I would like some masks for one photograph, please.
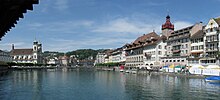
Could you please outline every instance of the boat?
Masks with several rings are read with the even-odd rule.
[[[136,74],[137,73],[137,69],[132,69],[131,72],[132,74]]]
[[[120,69],[120,72],[124,72],[124,69]]]
[[[219,82],[220,84],[220,76],[211,76],[206,78],[205,77],[205,81],[210,82]]]
[[[132,71],[128,69],[129,70],[124,71],[127,73],[130,73]]]
[[[120,72],[124,72],[124,66],[122,64],[120,67]]]

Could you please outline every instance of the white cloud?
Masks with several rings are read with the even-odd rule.
[[[118,32],[133,33],[145,33],[150,32],[154,30],[160,31],[158,30],[160,26],[156,24],[142,22],[137,20],[138,21],[131,21],[131,19],[125,18],[120,18],[118,19],[117,19],[109,21],[109,22],[97,27],[97,28],[92,31],[95,32]]]
[[[59,10],[61,11],[65,10],[69,7],[68,2],[69,4],[69,0],[56,0],[55,2],[55,6],[54,7]]]
[[[178,21],[174,22],[175,31],[176,30],[178,30],[189,26],[194,25],[192,23],[184,21]]]

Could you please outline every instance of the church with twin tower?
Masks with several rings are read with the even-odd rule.
[[[13,44],[12,45],[12,49],[10,53],[12,57],[13,61],[13,62],[18,63],[28,63],[41,64],[43,63],[42,50],[42,44],[38,41],[35,40],[33,43],[33,44],[32,48],[22,48],[18,49],[14,47],[16,46]]]

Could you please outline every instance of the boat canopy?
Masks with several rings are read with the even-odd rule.
[[[220,69],[220,66],[218,65],[209,65],[205,68],[210,69]]]
[[[194,65],[189,69],[193,68],[191,69],[205,69],[205,67],[201,65],[197,64],[198,65]]]

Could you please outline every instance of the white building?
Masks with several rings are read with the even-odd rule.
[[[9,52],[7,52],[0,50],[0,61],[7,62],[12,62],[12,57],[11,57]]]
[[[10,55],[12,56],[13,62],[20,63],[37,63],[41,64],[43,63],[42,50],[42,44],[36,41],[34,41],[33,44],[33,48],[25,49],[15,49],[13,44],[12,46],[12,49]]]
[[[190,51],[191,53],[187,59],[188,60],[188,64],[186,65],[191,66],[198,64],[199,64],[199,59],[201,59],[204,55],[205,50],[204,47],[205,46],[204,35],[202,23],[198,23],[200,24],[197,24],[192,28],[190,36],[191,45],[191,49]]]
[[[105,61],[105,53],[98,53],[96,56],[95,64],[104,63]]]
[[[161,57],[165,57],[166,55],[166,41],[165,43],[166,37],[163,35],[159,36],[155,34],[155,37],[152,37],[148,39],[149,42],[148,43],[144,45],[143,54],[144,52],[144,64],[145,66],[158,67],[162,65],[161,58]],[[154,43],[151,43],[152,42]]]
[[[49,59],[50,60],[46,63],[49,64],[59,64],[59,61],[57,57],[56,57]]]
[[[145,34],[137,38],[133,43],[124,45],[126,46],[125,52],[126,50],[126,61],[125,66],[128,67],[137,67],[143,65],[144,65],[144,55],[143,50],[144,52],[144,46],[147,45],[152,44],[156,41],[154,41],[155,38],[154,39],[152,38],[152,40],[147,40],[151,38],[151,37],[157,37],[158,35],[154,32],[150,32],[152,33]]]
[[[112,62],[115,63],[119,63],[124,65],[126,60],[126,53],[123,47],[119,48],[118,48],[114,50],[113,50],[109,58],[111,58]]]
[[[65,54],[64,56],[60,56],[59,59],[59,63],[64,66],[68,66],[69,62],[69,56],[68,58]]]
[[[211,18],[206,26],[204,30],[205,32],[205,38],[204,36],[205,44],[204,48],[205,50],[205,55],[206,57],[202,59],[199,60],[201,60],[201,64],[203,65],[218,64],[219,64],[219,55],[220,43],[219,38],[220,40],[220,30],[219,32],[220,28],[220,17],[218,18]]]

